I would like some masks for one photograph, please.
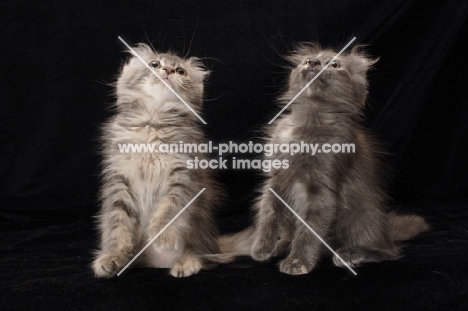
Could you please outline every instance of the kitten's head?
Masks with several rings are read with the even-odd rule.
[[[133,49],[153,70],[183,98],[193,104],[201,107],[203,92],[204,80],[208,74],[204,67],[199,59],[195,57],[191,57],[187,59],[182,58],[171,52],[160,53],[153,50],[147,45],[142,43]],[[136,56],[132,54],[132,57],[124,64],[117,82],[117,95],[128,96],[139,92],[145,94],[152,96],[158,96],[163,93],[167,96],[172,96],[176,98],[153,72]]]
[[[304,95],[328,100],[334,102],[346,102],[350,104],[359,104],[360,108],[364,105],[367,92],[367,73],[370,67],[378,61],[369,57],[358,47],[352,49],[350,53],[342,54],[325,69],[308,88],[309,90],[303,93]],[[294,66],[290,75],[288,93],[295,95],[323,69],[333,58],[338,53],[329,49],[323,49],[317,44],[302,44],[288,59]]]

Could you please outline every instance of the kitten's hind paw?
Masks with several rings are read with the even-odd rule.
[[[351,267],[357,267],[367,262],[378,262],[386,260],[395,260],[399,258],[398,252],[398,248],[392,249],[372,249],[360,247],[344,247],[337,250],[336,253]],[[335,255],[333,258],[333,263],[338,267],[345,267],[344,263]]]
[[[194,274],[198,273],[202,268],[202,264],[201,260],[197,257],[193,256],[186,256],[184,259],[177,261],[171,269],[170,272],[171,275],[178,278],[187,277]]]
[[[352,268],[360,266],[362,263],[366,262],[366,258],[365,254],[361,253],[357,253],[353,252],[353,250],[349,248],[345,248],[347,249],[341,249],[337,250],[337,254]],[[342,268],[346,267],[344,263],[335,255],[333,257],[333,263],[338,267],[342,267]]]
[[[289,258],[289,257],[280,262],[280,272],[285,273],[291,275],[300,275],[309,273],[312,270],[313,266],[308,263],[307,263],[300,259],[296,258]]]
[[[126,264],[127,260],[126,256],[120,256],[112,254],[101,254],[93,263],[93,269],[96,277],[101,278],[108,278],[112,277],[117,274],[122,267]]]
[[[272,242],[267,241],[259,239],[256,239],[252,247],[251,255],[254,260],[259,261],[263,261],[267,260],[272,257],[272,256],[276,250],[277,246],[277,241],[275,240]]]

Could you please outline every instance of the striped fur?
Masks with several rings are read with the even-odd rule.
[[[170,274],[176,277],[186,277],[207,266],[204,254],[218,254],[217,231],[213,217],[213,211],[220,198],[221,192],[209,170],[188,170],[186,161],[194,158],[205,159],[204,154],[162,153],[119,153],[118,143],[146,144],[175,143],[204,143],[205,139],[197,117],[133,55],[124,65],[116,84],[116,113],[103,127],[103,161],[101,199],[102,207],[98,220],[101,235],[100,248],[92,265],[96,277],[112,277],[117,273],[202,189],[207,188],[152,244],[137,260],[140,265],[170,269]],[[154,68],[194,110],[199,112],[202,106],[203,84],[207,73],[196,58],[182,59],[171,53],[158,53],[141,43],[135,50],[149,64],[155,61],[159,62],[159,68]],[[177,68],[183,68],[185,72],[177,72]]]

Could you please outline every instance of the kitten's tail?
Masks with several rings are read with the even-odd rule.
[[[392,238],[393,241],[403,241],[408,240],[416,236],[421,233],[426,231],[430,229],[430,227],[427,223],[423,217],[415,215],[398,215],[394,213],[389,213],[389,220]]]
[[[230,235],[225,235],[221,236],[218,240],[218,244],[222,254],[226,254],[226,255],[234,257],[241,256],[250,256],[251,247],[253,243],[254,233],[254,227],[251,226],[237,233]]]
[[[207,254],[203,256],[205,260],[215,263],[223,264],[232,262],[236,257],[243,256],[250,256],[250,252],[253,241],[254,227],[248,227],[241,231],[234,234],[228,235],[223,235],[218,238],[218,246],[220,250],[220,254]]]

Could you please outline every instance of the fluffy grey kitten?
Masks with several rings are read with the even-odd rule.
[[[116,84],[116,115],[104,125],[102,185],[101,195],[102,209],[98,219],[101,236],[100,247],[93,264],[94,273],[98,277],[111,277],[120,271],[136,253],[140,251],[202,188],[206,189],[152,244],[137,260],[138,264],[150,267],[169,268],[172,276],[185,277],[196,273],[207,265],[205,254],[218,254],[217,231],[213,217],[213,210],[219,201],[220,191],[209,170],[189,170],[186,161],[197,157],[204,160],[204,154],[164,153],[119,153],[118,144],[131,144],[192,143],[199,144],[205,140],[197,117],[134,55],[123,67]],[[199,112],[202,106],[203,86],[207,73],[197,58],[183,59],[171,53],[156,53],[143,43],[134,49],[195,111]]]
[[[255,260],[264,261],[275,255],[286,253],[287,257],[280,264],[280,271],[291,275],[306,274],[313,269],[324,250],[328,252],[323,245],[283,204],[268,188],[273,188],[320,236],[326,240],[352,268],[364,263],[398,259],[400,255],[400,249],[394,242],[408,239],[429,228],[424,219],[418,216],[398,216],[384,211],[387,202],[377,144],[362,126],[362,111],[365,105],[367,92],[367,71],[376,61],[354,48],[350,53],[341,56],[335,61],[313,82],[267,130],[267,143],[306,143],[331,144],[354,143],[356,153],[318,153],[314,156],[302,153],[292,155],[279,153],[271,157],[289,161],[289,169],[272,170],[268,175],[260,197],[256,205],[257,214],[255,226],[233,236],[222,238],[221,246],[224,253],[250,254]],[[286,92],[279,100],[286,104],[337,54],[333,50],[322,49],[318,44],[301,45],[289,58],[293,66]],[[333,261],[336,266],[344,266],[335,255]]]

